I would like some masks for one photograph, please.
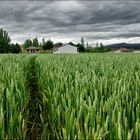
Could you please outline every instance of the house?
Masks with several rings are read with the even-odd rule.
[[[122,48],[114,50],[115,53],[126,52],[134,52],[132,51],[134,50],[125,48]]]
[[[28,53],[38,53],[40,49],[36,47],[32,46],[26,49]]]
[[[120,51],[123,52],[134,52],[130,49],[124,48],[121,48]]]
[[[53,50],[53,53],[78,53],[78,48],[68,44],[64,45],[63,45],[59,47],[55,47]]]

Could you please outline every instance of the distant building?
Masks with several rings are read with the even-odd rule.
[[[64,45],[63,45],[59,47],[55,47],[53,50],[53,53],[78,53],[78,48],[68,44]]]
[[[130,49],[124,48],[121,48],[120,51],[123,52],[134,52]]]
[[[26,49],[28,53],[38,53],[40,49],[36,47],[32,46]]]
[[[132,51],[134,50],[125,48],[122,48],[114,50],[115,53],[126,52],[134,52]]]

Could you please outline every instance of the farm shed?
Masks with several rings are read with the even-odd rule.
[[[53,49],[53,53],[78,53],[78,48],[68,44],[64,45],[63,45],[59,47],[57,47]]]
[[[28,53],[35,53],[39,52],[40,49],[36,47],[32,46],[26,49]]]

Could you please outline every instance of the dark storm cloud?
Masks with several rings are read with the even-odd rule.
[[[0,8],[0,26],[7,30],[10,34],[13,40],[23,42],[26,38],[35,37],[35,36],[40,37],[63,38],[64,42],[66,38],[71,38],[76,41],[78,39],[82,36],[86,37],[86,39],[90,41],[102,39],[102,40],[116,38],[123,38],[127,39],[135,37],[140,37],[140,16],[139,12],[140,8],[140,2],[136,1],[119,2],[107,1],[94,2],[90,1],[60,1],[62,2],[56,1],[52,2],[38,1],[20,1],[22,2],[15,1],[9,2],[11,1],[1,1]]]

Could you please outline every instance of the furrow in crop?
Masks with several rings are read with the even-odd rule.
[[[34,56],[29,59],[31,59],[28,67],[27,78],[27,89],[29,93],[29,96],[27,100],[27,105],[26,112],[27,110],[26,121],[26,139],[39,139],[41,138],[42,130],[41,122],[40,117],[40,113],[41,113],[40,109],[42,102],[42,96],[40,92],[39,91],[37,79],[36,68],[35,59],[37,58]]]

